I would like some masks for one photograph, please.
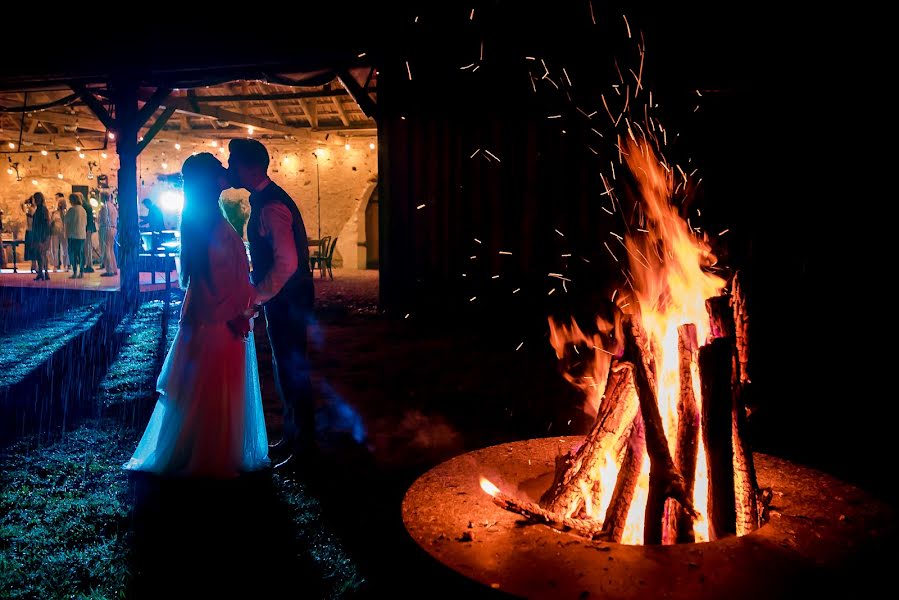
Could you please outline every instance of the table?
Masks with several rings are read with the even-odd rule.
[[[14,240],[5,239],[1,240],[2,244],[0,247],[10,245],[13,250],[12,254],[13,258],[13,272],[17,274],[17,252],[16,247],[19,245],[24,245],[25,241],[23,240]],[[0,260],[0,263],[4,263],[5,267],[5,255],[3,256],[4,260]]]

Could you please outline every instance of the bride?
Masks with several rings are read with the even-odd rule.
[[[124,465],[125,469],[150,472],[162,475],[222,478],[236,477],[239,473],[262,469],[269,465],[267,441],[253,337],[246,316],[253,313],[255,290],[249,279],[249,269],[244,243],[224,217],[219,204],[220,193],[228,186],[225,169],[211,153],[201,153],[187,158],[182,168],[185,201],[181,227],[181,286],[186,289],[178,332],[165,360],[156,386],[160,396],[133,457]]]

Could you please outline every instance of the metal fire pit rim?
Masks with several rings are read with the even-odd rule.
[[[771,597],[771,581],[780,581],[782,586],[794,585],[813,565],[825,569],[837,567],[874,538],[894,532],[895,518],[889,506],[858,488],[819,471],[772,456],[754,454],[760,487],[773,487],[774,495],[768,522],[750,535],[711,542],[665,546],[626,545],[592,541],[540,525],[521,526],[522,517],[498,508],[478,484],[482,474],[507,493],[535,495],[547,487],[556,456],[576,445],[584,436],[567,436],[532,439],[494,445],[457,456],[427,471],[409,487],[402,504],[403,521],[409,534],[427,553],[451,569],[482,584],[520,596],[539,598],[575,598],[602,594],[602,598],[642,598],[648,593],[672,598],[757,597],[759,593]]]

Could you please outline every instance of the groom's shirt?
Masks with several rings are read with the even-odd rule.
[[[297,209],[298,224],[287,202],[296,207],[292,199],[278,186],[268,179],[250,195],[250,202],[253,212],[258,214],[257,220],[252,213],[248,226],[248,238],[250,242],[253,261],[253,277],[257,292],[256,304],[262,304],[277,295],[292,278],[303,275],[301,268],[311,278],[308,266],[308,246],[305,242],[306,235],[304,225]],[[307,258],[301,262],[299,257],[302,252]],[[303,238],[302,244],[298,243],[299,236]]]

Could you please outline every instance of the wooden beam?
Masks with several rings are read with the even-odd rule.
[[[88,90],[82,86],[78,85],[73,85],[72,89],[78,94],[88,107],[107,129],[115,129],[115,124],[110,114],[97,98]]]
[[[171,107],[185,114],[200,117],[210,117],[214,119],[236,123],[264,130],[295,135],[302,135],[303,129],[277,123],[249,115],[245,115],[211,106],[203,106],[196,102],[192,103],[190,99],[185,98],[169,97],[161,104],[167,108]],[[199,100],[198,96],[192,100]]]
[[[274,102],[275,101],[267,100],[265,102],[267,106],[272,113],[277,122],[283,125],[286,124],[286,121]]]
[[[28,129],[28,134],[33,134],[35,131],[38,121],[36,118],[32,118],[30,122]]]
[[[288,125],[284,125],[249,115],[245,115],[209,106],[200,106],[198,111],[191,110],[190,106],[182,106],[177,101],[171,104],[184,112],[201,116],[211,117],[218,120],[227,121],[270,131],[285,133],[295,135],[303,130]]]
[[[95,132],[85,132],[83,135],[77,136],[70,134],[63,135],[59,134],[36,133],[32,134],[25,133],[23,137],[23,147],[25,142],[29,142],[39,145],[55,145],[60,146],[65,145],[67,149],[73,149],[78,139],[96,146],[102,146],[103,142],[103,137]],[[27,152],[27,150],[21,150],[21,152]]]
[[[370,96],[367,90],[362,87],[348,71],[340,71],[337,78],[347,91],[354,99],[364,114],[369,118],[375,118],[377,110],[377,106],[374,100]]]
[[[101,121],[93,118],[81,115],[64,114],[51,111],[44,111],[39,113],[38,118],[41,122],[72,126],[76,126],[81,129],[99,132],[105,132],[107,128]]]
[[[314,91],[300,92],[274,93],[253,93],[234,95],[199,95],[195,96],[196,101],[200,103],[216,103],[250,101],[277,101],[303,99],[350,95],[348,91],[342,90],[323,89]],[[375,92],[375,89],[369,88],[368,92]]]
[[[137,116],[139,128],[146,124],[150,118],[169,96],[172,90],[164,87],[159,87],[147,98],[143,107],[138,112]]]
[[[187,132],[191,131],[191,127],[188,116],[182,113],[180,116],[180,125],[181,131]]]
[[[318,129],[318,119],[316,106],[314,103],[310,103],[308,99],[300,99],[299,101],[302,107],[304,113],[312,129]]]
[[[338,97],[332,97],[331,99],[340,118],[344,126],[350,127],[350,122],[342,105]]]
[[[156,135],[163,128],[165,124],[174,113],[176,109],[170,106],[166,108],[163,112],[155,121],[148,131],[143,135],[143,139],[137,144],[137,152],[139,154],[146,148]]]

